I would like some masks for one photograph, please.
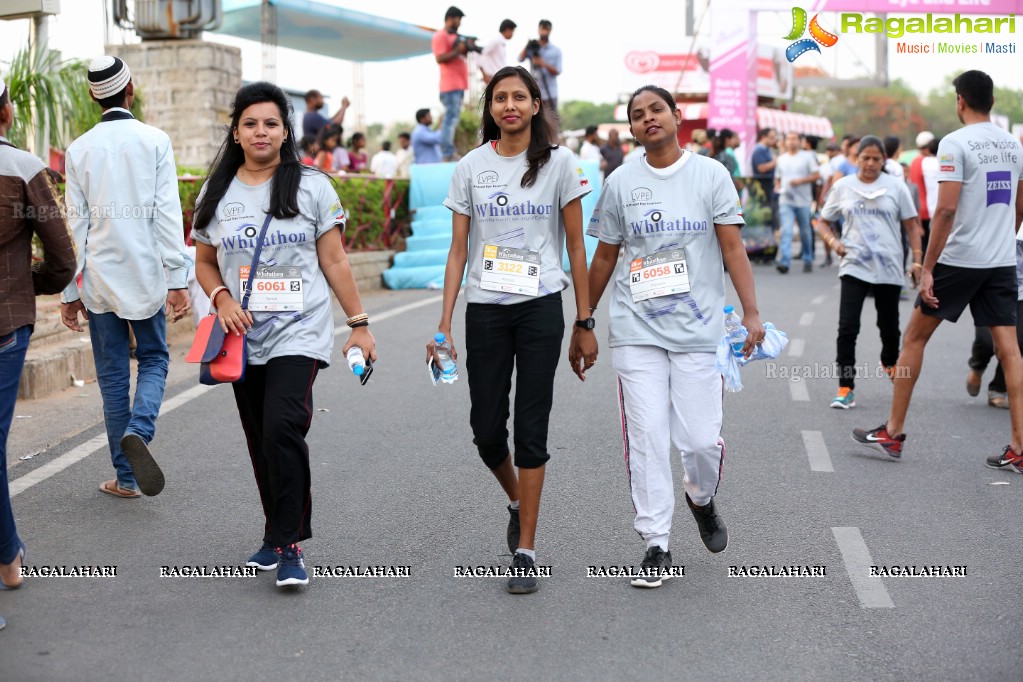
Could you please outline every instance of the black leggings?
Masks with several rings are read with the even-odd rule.
[[[860,320],[864,302],[869,292],[873,290],[877,319],[882,345],[880,359],[883,366],[894,366],[898,358],[900,341],[899,312],[901,285],[871,284],[850,275],[842,275],[841,280],[841,289],[836,361],[839,371],[839,387],[854,388],[855,367],[856,359],[855,354],[856,342],[860,329]]]
[[[264,365],[248,364],[244,381],[232,384],[265,517],[264,542],[279,547],[311,538],[311,480],[308,447],[305,441],[313,414],[313,384],[323,362],[303,356],[286,356],[271,359]]]
[[[515,465],[522,468],[540,468],[550,459],[547,447],[549,419],[552,406],[554,377],[561,353],[565,325],[561,294],[556,293],[521,303],[508,305],[469,303],[466,309],[466,365],[471,402],[470,423],[479,455],[490,469],[495,469],[503,463],[509,453],[507,424],[509,412],[512,371],[516,369],[514,429]]]
[[[970,368],[982,375],[995,353],[992,336],[988,327],[976,326],[975,331],[975,338],[972,348],[971,356],[968,363]],[[998,362],[994,376],[988,387],[988,391],[1003,393],[1007,391],[1002,365]],[[1017,306],[1017,338],[1019,345],[1023,350],[1023,301],[1018,301]]]

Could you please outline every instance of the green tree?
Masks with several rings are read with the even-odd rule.
[[[613,122],[616,103],[596,104],[586,101],[573,100],[559,104],[560,129],[565,130],[572,130],[581,129],[591,125]]]
[[[903,81],[897,80],[885,87],[827,89],[815,88],[798,88],[792,109],[797,112],[826,117],[831,121],[836,137],[848,134],[864,135],[871,134],[883,137],[887,135],[896,135],[907,144],[918,131],[928,128],[928,119],[919,95]]]

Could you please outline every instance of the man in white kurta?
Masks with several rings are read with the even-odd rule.
[[[166,338],[166,309],[172,309],[174,322],[189,313],[182,219],[174,157],[169,137],[163,131],[137,121],[129,111],[133,98],[133,85],[127,66],[117,57],[99,57],[91,63],[88,75],[91,95],[104,111],[101,122],[72,143],[66,151],[66,203],[78,253],[77,271],[81,276],[82,288],[73,280],[62,296],[62,320],[71,330],[80,331],[79,312],[88,321],[115,478],[99,486],[106,493],[123,499],[158,494],[164,486],[164,476],[149,451],[164,392],[169,360]],[[133,403],[129,395],[130,369],[129,326],[135,337],[138,373]]]

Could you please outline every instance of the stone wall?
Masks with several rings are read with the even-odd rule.
[[[146,122],[165,131],[171,138],[178,166],[208,167],[224,138],[232,101],[241,84],[241,51],[237,48],[199,40],[160,40],[128,45],[107,45],[108,54],[120,57],[129,67],[134,82],[141,91]]]
[[[347,254],[360,293],[383,288],[382,272],[389,268],[395,252],[390,250],[379,251],[352,253]]]

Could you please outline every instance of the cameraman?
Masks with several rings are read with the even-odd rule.
[[[444,28],[436,32],[432,39],[432,51],[440,69],[440,99],[444,107],[444,114],[441,129],[441,151],[444,161],[455,160],[454,138],[463,102],[464,92],[468,87],[468,67],[465,57],[469,49],[468,41],[458,39],[458,30],[464,13],[458,7],[452,6],[446,11]]]
[[[558,96],[557,79],[562,70],[562,52],[559,48],[550,43],[549,38],[552,26],[549,20],[544,19],[539,22],[538,32],[539,40],[529,40],[526,46],[520,53],[518,60],[523,62],[528,58],[531,62],[531,70],[533,75],[540,87],[544,104],[556,117]]]

